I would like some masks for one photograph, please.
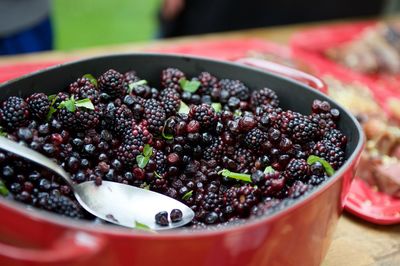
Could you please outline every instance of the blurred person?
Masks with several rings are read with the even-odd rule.
[[[49,17],[50,11],[50,0],[0,0],[0,55],[8,55],[38,51],[49,50],[53,48],[53,38],[51,22]]]
[[[208,33],[259,27],[314,21],[342,18],[377,15],[382,11],[385,1],[381,0],[307,0],[300,1],[292,0],[190,0],[163,0],[161,6],[159,14],[160,30],[160,37],[170,37]]]

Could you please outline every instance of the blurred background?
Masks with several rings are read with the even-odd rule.
[[[116,1],[102,0],[53,0],[53,11],[52,18],[54,27],[55,39],[55,49],[66,50],[101,45],[132,42],[149,40],[154,38],[157,28],[157,22],[156,18],[157,10],[161,0],[120,0]]]
[[[0,0],[0,55],[55,49],[56,50],[68,50],[96,46],[143,41],[147,41],[157,38],[163,38],[260,27],[280,25],[303,22],[345,18],[374,17],[383,14],[390,14],[399,9],[399,0],[310,0],[302,1],[286,0],[274,1],[252,0],[189,0],[120,0],[116,1],[96,0]]]

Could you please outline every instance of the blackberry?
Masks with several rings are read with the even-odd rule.
[[[203,155],[202,158],[207,161],[214,160],[216,160],[218,163],[221,159],[223,154],[223,145],[221,137],[215,137],[212,141],[210,145],[206,146],[203,151]]]
[[[74,94],[76,99],[82,99],[89,98],[94,105],[98,104],[100,100],[100,93],[96,87],[92,84],[91,83],[88,85],[86,85],[77,89],[75,94]]]
[[[166,118],[166,114],[165,111],[162,106],[161,103],[154,99],[149,99],[145,101],[144,108],[144,119],[147,121],[149,130],[153,133],[156,134],[161,134]]]
[[[207,72],[202,72],[198,77],[198,79],[201,84],[201,85],[197,92],[201,94],[211,95],[213,89],[217,89],[221,87],[220,86],[217,78],[209,73]]]
[[[165,110],[166,114],[168,117],[176,114],[176,113],[179,109],[181,100],[180,99],[180,95],[175,89],[169,88],[162,90],[160,100]]]
[[[77,108],[77,109],[74,114],[77,120],[75,125],[77,129],[90,129],[94,128],[98,125],[99,121],[99,112],[96,106],[94,110],[90,110],[85,108]]]
[[[70,94],[66,92],[60,92],[56,94],[55,107],[56,107],[63,101],[65,101],[69,99],[70,98]]]
[[[215,126],[218,120],[218,116],[216,114],[214,110],[210,105],[206,104],[203,104],[199,105],[193,105],[190,109],[189,113],[189,117],[190,119],[198,121],[203,129],[209,129]]]
[[[120,136],[124,136],[124,135],[128,133],[126,132],[132,130],[132,126],[134,122],[133,118],[133,114],[131,110],[125,105],[121,105],[121,106],[112,111],[114,112],[113,119],[113,125],[114,123],[113,130]]]
[[[99,88],[101,92],[105,93],[114,98],[123,96],[125,93],[123,85],[124,77],[122,74],[112,69],[110,69],[100,76],[98,79]]]
[[[175,68],[167,68],[162,71],[161,78],[161,85],[165,88],[172,88],[176,90],[177,91],[182,91],[179,82],[180,79],[186,78],[184,73],[180,70]]]
[[[27,125],[29,121],[28,120],[30,114],[28,105],[22,98],[14,96],[10,96],[7,100],[3,102],[2,107],[0,111],[2,125],[8,128],[13,129]]]
[[[311,152],[312,155],[315,155],[323,158],[330,163],[330,164],[336,171],[344,162],[345,158],[345,154],[343,150],[328,140],[323,140],[317,142]]]
[[[156,224],[163,226],[168,226],[169,222],[168,217],[168,212],[164,211],[162,211],[158,213],[155,216],[155,220]]]
[[[286,167],[285,172],[284,170],[284,175],[287,181],[293,182],[297,180],[299,180],[303,181],[307,180],[310,174],[310,167],[305,159],[292,159]]]
[[[281,115],[280,123],[278,125],[282,133],[289,135],[289,136],[293,142],[302,143],[315,139],[318,133],[318,126],[311,120],[306,116],[296,112],[290,111],[284,111]]]
[[[79,78],[74,82],[70,84],[68,90],[70,94],[78,94],[80,88],[87,86],[93,86],[93,85],[88,78],[82,77],[83,78]]]
[[[173,209],[170,213],[170,218],[172,222],[178,222],[182,220],[183,213],[182,212],[180,209]]]
[[[122,162],[126,166],[133,166],[136,162],[136,156],[142,153],[145,144],[151,144],[152,140],[152,136],[146,128],[140,125],[134,125],[132,128],[132,132],[124,137],[123,141],[119,147],[116,152],[117,159]]]
[[[62,127],[71,128],[76,128],[77,122],[76,117],[74,113],[69,111],[66,109],[63,108],[58,111],[57,116],[58,121],[64,126]]]
[[[26,101],[28,104],[30,112],[34,117],[41,119],[45,119],[50,109],[50,103],[46,94],[42,93],[35,93],[26,99]]]
[[[252,167],[255,161],[255,157],[252,152],[252,151],[246,148],[241,147],[237,147],[235,150],[233,158],[234,160],[237,164],[236,169],[231,169],[240,172],[247,173]]]
[[[307,183],[312,186],[317,186],[324,182],[326,179],[327,181],[328,176],[324,175],[311,175]]]
[[[329,131],[333,129],[336,129],[336,124],[332,118],[332,115],[329,113],[321,113],[317,114],[312,114],[310,117],[310,118],[314,123],[318,125],[318,136],[322,137],[323,136]]]
[[[140,80],[141,79],[137,76],[136,71],[132,70],[125,73],[124,72],[123,79],[123,86],[126,92],[127,91],[129,90],[129,85],[136,82]]]
[[[241,100],[241,101],[245,101],[249,99],[250,95],[250,91],[248,87],[246,87],[243,83],[238,80],[224,79],[223,79],[219,81],[219,84],[221,88],[221,101],[225,102],[222,96],[225,92],[229,95],[228,98],[231,97],[235,97]]]
[[[268,140],[267,134],[259,129],[258,128],[254,128],[248,132],[245,136],[244,142],[248,148],[252,149],[256,151],[260,149],[261,145]]]
[[[232,187],[227,190],[224,194],[225,204],[225,209],[229,207],[233,209],[233,213],[243,218],[248,217],[250,214],[251,208],[259,203],[261,199],[261,194],[259,189],[252,186],[248,184],[238,187]]]
[[[303,183],[302,181],[298,181],[298,180],[293,183],[293,185],[289,188],[288,192],[288,196],[291,198],[295,199],[299,197],[305,193],[308,189],[308,185]]]
[[[83,212],[79,205],[75,202],[69,198],[63,195],[60,196],[56,195],[50,195],[46,193],[45,196],[41,197],[38,202],[38,207],[53,212],[69,217],[74,218],[83,218]]]
[[[330,142],[338,147],[342,148],[345,147],[345,146],[347,142],[347,138],[343,133],[336,129],[332,129],[324,134],[323,139],[324,140],[330,141]]]
[[[312,108],[312,113],[314,114],[325,113],[329,113],[331,111],[331,107],[329,103],[330,102],[325,101],[321,101],[317,99],[313,101]]]
[[[270,105],[274,107],[278,107],[279,103],[278,97],[276,93],[272,90],[268,88],[262,88],[264,89],[254,91],[252,92],[250,101],[254,108],[261,105]]]
[[[167,167],[166,162],[167,158],[163,151],[159,150],[156,150],[154,157],[154,159],[157,165],[156,171],[158,175],[162,176],[166,173],[167,169]]]

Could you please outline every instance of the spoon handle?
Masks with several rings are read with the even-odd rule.
[[[30,161],[34,162],[47,168],[58,174],[60,176],[65,179],[65,180],[69,185],[74,186],[69,174],[64,170],[64,169],[48,158],[32,149],[28,148],[13,141],[5,137],[0,137],[0,149],[10,152]]]

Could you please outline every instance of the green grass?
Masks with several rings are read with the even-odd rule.
[[[103,45],[133,42],[149,40],[153,38],[157,29],[157,20],[156,13],[160,0],[118,0],[114,1],[110,0],[53,0],[53,13],[52,17],[53,21],[55,37],[55,49],[62,50],[66,50]]]

